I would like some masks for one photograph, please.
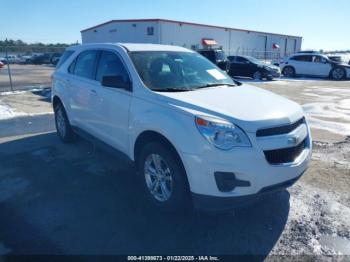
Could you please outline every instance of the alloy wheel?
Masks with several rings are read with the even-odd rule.
[[[66,124],[62,109],[60,107],[56,112],[56,119],[57,129],[61,137],[65,137],[66,133]]]
[[[157,200],[161,202],[165,202],[171,197],[173,189],[173,182],[172,173],[167,163],[159,154],[153,153],[148,156],[145,161],[144,168],[144,173],[147,187],[152,196]]]
[[[334,79],[338,80],[343,79],[344,75],[344,70],[340,68],[337,68],[332,71],[332,75],[333,79]]]

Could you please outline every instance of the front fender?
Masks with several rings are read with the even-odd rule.
[[[164,108],[154,107],[142,112],[134,112],[134,117],[130,122],[129,131],[130,129],[130,136],[129,157],[134,161],[134,149],[137,138],[145,131],[153,131],[160,134],[169,140],[175,148],[180,156],[184,153],[192,153],[198,149],[200,145],[200,140],[203,139],[196,128],[194,121],[194,117],[190,115],[181,113],[171,109]]]

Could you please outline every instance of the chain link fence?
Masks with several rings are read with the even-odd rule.
[[[267,62],[275,61],[276,60],[278,61],[283,58],[292,55],[293,53],[282,52],[280,49],[278,49],[271,51],[267,51],[255,49],[238,48],[235,50],[224,50],[227,55],[230,56],[240,55],[243,56],[251,56],[257,59]]]
[[[66,47],[58,47],[46,46],[0,46],[0,92],[35,89],[38,88],[46,88],[51,86],[51,76],[60,57]]]

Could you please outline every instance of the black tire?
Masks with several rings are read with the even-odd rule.
[[[189,188],[187,180],[186,173],[180,158],[174,150],[174,149],[161,143],[154,142],[150,142],[141,149],[139,156],[137,156],[136,164],[138,173],[142,180],[147,202],[161,211],[172,212],[186,212],[192,209],[192,205]],[[147,176],[146,172],[147,162],[155,154],[160,156],[164,162],[169,168],[171,175],[171,182],[172,188],[171,193],[168,199],[161,201],[152,194],[147,183]],[[163,192],[163,191],[160,185],[158,190]]]
[[[263,76],[263,74],[259,71],[255,71],[252,76],[253,79],[256,80],[262,80]]]
[[[330,78],[334,80],[342,80],[346,78],[346,73],[345,69],[340,67],[335,67],[337,68],[333,68],[330,73]]]
[[[282,74],[287,77],[295,77],[295,69],[291,66],[287,66],[283,68]]]
[[[76,137],[76,136],[71,126],[67,116],[66,112],[62,103],[58,102],[55,106],[54,108],[55,118],[55,122],[57,133],[59,137],[62,141],[64,143],[70,143],[74,141]]]

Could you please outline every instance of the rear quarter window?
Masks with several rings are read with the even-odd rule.
[[[56,68],[58,68],[71,56],[74,52],[75,51],[68,50],[64,52],[62,56],[61,56],[57,65],[56,64]]]

